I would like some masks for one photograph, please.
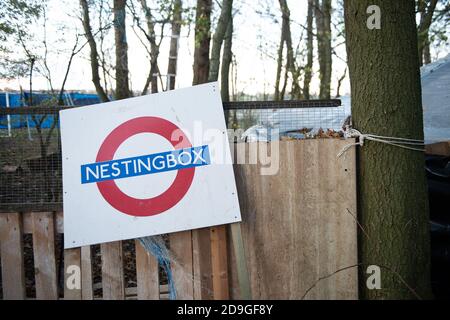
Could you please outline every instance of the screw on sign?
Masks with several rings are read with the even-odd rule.
[[[106,138],[99,149],[95,163],[81,165],[81,184],[96,183],[101,194],[108,203],[117,210],[130,216],[152,216],[165,212],[174,206],[186,195],[193,181],[196,167],[210,164],[209,146],[192,147],[191,143],[184,132],[170,121],[157,117],[139,117],[127,121],[115,128]],[[139,199],[129,196],[119,189],[115,180],[131,177],[170,171],[178,170],[176,176],[169,188],[159,195],[151,198]],[[121,159],[114,159],[114,155],[122,143],[133,136],[142,133],[151,133],[159,135],[170,142],[175,150],[164,152]]]

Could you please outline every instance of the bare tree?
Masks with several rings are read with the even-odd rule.
[[[118,100],[130,97],[129,80],[128,57],[128,47],[126,33],[126,0],[114,0],[114,9],[113,7],[114,15],[114,28],[115,36],[116,58],[116,85],[115,98]]]
[[[177,65],[179,45],[179,39],[181,31],[182,19],[182,0],[174,0],[172,12],[171,30],[171,37],[169,53],[169,59],[167,73],[167,90],[173,90],[175,87],[176,78],[177,70]]]
[[[208,81],[217,81],[218,77],[220,65],[220,56],[222,45],[227,29],[229,22],[232,18],[232,13],[231,15],[233,0],[223,0],[222,5],[221,12],[213,38],[212,43],[209,74]]]
[[[92,81],[95,87],[97,93],[101,101],[103,102],[110,101],[101,83],[99,72],[99,57],[97,49],[97,45],[94,36],[92,32],[89,13],[89,8],[88,4],[86,0],[80,0],[80,3],[82,11],[82,22],[86,38],[88,42],[90,49],[90,60],[92,76]]]
[[[174,4],[168,2],[164,0],[160,0],[156,1],[157,9],[153,9],[148,5],[146,0],[139,0],[141,11],[136,10],[133,1],[130,1],[128,6],[132,14],[134,23],[144,36],[148,43],[144,42],[135,30],[136,35],[145,48],[150,59],[150,68],[142,93],[143,95],[147,93],[150,86],[151,89],[151,93],[159,92],[158,81],[162,82],[158,63],[160,53],[160,49],[164,36],[165,27],[171,20],[171,16],[174,14],[173,9]],[[144,14],[144,20],[147,27],[143,27],[141,21],[141,12]],[[181,19],[181,10],[180,12],[180,21]]]
[[[322,99],[330,99],[331,90],[332,62],[331,28],[331,0],[315,0],[315,16],[317,32],[318,55],[320,74],[320,92],[319,97]]]
[[[221,93],[222,101],[226,102],[230,101],[230,91],[229,86],[230,72],[230,68],[232,61],[232,47],[233,25],[233,20],[232,16],[228,23],[228,24],[224,39],[224,45],[222,58],[221,73]]]
[[[301,94],[301,89],[299,85],[300,68],[296,67],[290,26],[290,11],[286,0],[279,0],[280,7],[282,14],[282,23],[280,43],[278,51],[276,80],[275,85],[275,93],[274,98],[276,101],[285,99],[284,98],[290,73],[292,77],[292,85],[291,98],[300,98]],[[283,67],[283,53],[286,45],[286,63],[284,71],[283,84],[280,90],[281,75]]]
[[[306,25],[307,39],[307,60],[305,68],[304,81],[303,89],[304,99],[310,99],[310,85],[312,78],[312,73],[314,54],[314,37],[313,33],[314,15],[314,0],[308,0],[307,27]]]

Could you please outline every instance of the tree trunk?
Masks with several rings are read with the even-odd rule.
[[[211,22],[212,0],[197,0],[195,34],[195,42],[193,75],[193,85],[204,83],[208,81],[210,63],[209,58],[210,42],[211,36],[210,32]]]
[[[320,99],[330,99],[331,88],[332,64],[332,57],[331,34],[331,0],[316,0],[315,5],[315,13],[317,33],[318,51],[318,56],[320,72]]]
[[[429,37],[423,51],[423,64],[426,65],[431,63],[432,62],[431,59],[430,42]]]
[[[313,41],[314,37],[313,33],[314,11],[314,0],[308,0],[307,28],[307,62],[305,68],[303,91],[304,98],[308,100],[310,99],[310,85],[312,77],[312,73],[314,54],[313,55],[314,45]]]
[[[359,154],[359,215],[362,232],[360,234],[360,261],[363,265],[360,275],[361,282],[360,291],[362,298],[373,299],[404,299],[417,298],[416,294],[423,298],[430,298],[430,256],[428,204],[423,153],[376,142],[366,141]],[[400,1],[384,0],[375,1],[381,7],[382,25],[381,30],[369,30],[366,24],[367,20],[366,9],[373,4],[373,0],[345,0],[345,22],[348,62],[350,71],[353,121],[354,127],[362,132],[394,137],[417,139],[423,139],[423,112],[421,102],[421,89],[414,4],[414,0],[404,0]],[[369,290],[366,285],[367,274],[366,269],[368,265],[378,265],[381,269],[382,288],[378,290]]]
[[[151,50],[152,54],[152,56],[150,60],[150,67],[149,76],[151,80],[150,82],[151,88],[151,93],[157,93],[158,91],[158,81],[159,69],[158,65],[157,58],[159,55],[159,47],[157,50],[158,52],[153,52],[155,51]]]
[[[222,59],[221,74],[221,92],[222,102],[226,102],[230,101],[229,86],[230,71],[230,67],[232,60],[232,46],[233,24],[233,19],[231,18],[228,23],[227,29],[224,40],[224,46]]]
[[[115,96],[117,100],[128,98],[130,95],[128,73],[128,58],[127,54],[128,48],[126,34],[126,0],[114,0],[114,20],[115,42],[116,66],[116,89]]]
[[[292,88],[291,97],[298,95],[299,88],[298,81],[299,75],[295,67],[294,52],[293,54],[292,40],[290,26],[290,11],[286,0],[279,0],[280,9],[282,13],[282,20],[281,37],[280,44],[278,52],[277,67],[276,83],[275,88],[275,100],[278,101],[284,99],[286,87],[287,86],[289,71],[292,76]],[[281,71],[282,71],[284,45],[286,45],[286,60],[284,80],[283,85],[280,92]]]
[[[285,39],[287,51],[286,64],[286,69],[290,72],[292,77],[291,90],[291,100],[296,99],[302,99],[302,92],[299,81],[300,75],[300,68],[296,67],[293,47],[292,42],[291,30],[290,25],[291,20],[290,15],[290,11],[286,0],[279,0],[280,6],[282,11],[283,21],[286,26],[285,31]]]
[[[146,94],[150,85],[151,89],[151,93],[158,93],[158,76],[159,74],[158,59],[160,51],[159,50],[159,45],[156,40],[155,25],[151,12],[151,10],[147,5],[147,0],[140,0],[141,6],[145,16],[147,26],[147,30],[146,37],[150,44],[150,70],[142,94]]]
[[[220,64],[220,56],[222,44],[226,33],[229,22],[232,18],[232,0],[223,0],[221,12],[213,38],[212,45],[208,81],[217,81],[219,72]]]
[[[89,8],[86,0],[80,0],[80,4],[82,9],[82,21],[84,32],[90,48],[90,60],[92,76],[92,81],[95,87],[97,94],[102,102],[106,102],[110,100],[107,95],[100,82],[99,69],[98,53],[97,49],[96,42],[92,33],[91,24],[90,26]]]
[[[276,73],[275,88],[274,99],[275,101],[279,101],[284,98],[280,96],[280,89],[281,75],[283,64],[283,55],[284,43],[285,25],[282,21],[282,24],[280,40],[278,51],[277,64],[277,69]]]
[[[167,90],[173,90],[175,87],[176,76],[177,70],[177,66],[179,43],[179,38],[181,30],[182,18],[182,0],[175,0],[174,2],[171,25],[172,32],[170,44],[169,55],[169,59],[167,73],[168,80],[167,81]]]

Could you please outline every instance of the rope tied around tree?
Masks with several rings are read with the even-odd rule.
[[[356,129],[347,126],[343,137],[346,139],[354,138],[358,139],[358,142],[347,145],[342,150],[337,156],[340,157],[347,152],[350,148],[354,146],[358,146],[363,147],[365,140],[367,140],[386,144],[413,151],[424,152],[424,140],[413,139],[394,137],[377,135],[373,134],[364,134]],[[416,147],[414,146],[422,146],[422,148]]]

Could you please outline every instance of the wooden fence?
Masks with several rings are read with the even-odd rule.
[[[260,175],[261,165],[235,165],[235,172],[243,221],[242,228],[253,299],[357,299],[357,244],[355,147],[351,149],[341,157],[337,157],[338,153],[353,140],[324,139],[281,142],[279,147],[280,161],[279,172],[275,175]],[[231,288],[237,288],[236,274],[233,270],[230,274]],[[230,290],[231,298],[239,298],[235,290]],[[232,258],[229,266],[234,267]]]
[[[331,139],[323,140],[281,141],[279,145],[280,160],[277,175],[260,175],[263,165],[243,164],[234,165],[243,220],[242,228],[253,299],[357,299],[357,287],[356,200],[355,152],[352,148],[342,158],[336,158],[339,151],[351,141]],[[58,284],[58,255],[55,248],[55,240],[63,231],[63,212],[35,212],[25,213],[9,212],[0,214],[0,250],[3,299],[168,299],[168,286],[160,284],[158,262],[135,240],[135,258],[136,284],[128,288],[124,280],[123,249],[121,242],[101,244],[101,282],[94,283],[92,246],[64,250],[64,291],[60,292]],[[231,236],[226,240],[226,227],[220,226],[213,228],[182,232],[169,235],[169,246],[176,263],[172,263],[172,271],[178,299],[239,299],[240,295],[237,283],[237,274]],[[23,240],[25,234],[31,234],[34,265],[35,297],[27,297],[25,277]],[[74,270],[81,270],[81,289],[67,288],[67,281]],[[253,144],[238,144],[235,150],[241,148],[248,157]],[[94,290],[102,287],[102,296],[94,295]],[[273,155],[275,145],[271,146]]]

